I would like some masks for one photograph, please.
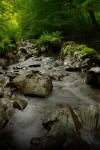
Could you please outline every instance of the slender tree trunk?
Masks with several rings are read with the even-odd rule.
[[[99,27],[99,26],[96,20],[95,16],[94,11],[90,10],[88,10],[90,17],[92,21],[94,27]]]

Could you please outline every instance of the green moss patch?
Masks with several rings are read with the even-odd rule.
[[[95,52],[97,51],[92,48],[89,48],[85,45],[80,45],[72,41],[69,42],[65,42],[63,45],[63,46],[62,50],[64,55],[66,55],[71,51],[76,51],[78,56],[83,57],[84,57],[87,56],[85,57],[97,58],[98,56],[97,52]]]

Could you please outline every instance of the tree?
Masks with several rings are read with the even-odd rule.
[[[23,32],[25,36],[31,35],[29,36],[40,35],[43,31],[47,31],[49,32],[57,30],[63,30],[64,27],[66,23],[66,16],[67,18],[66,9],[66,1],[58,0],[33,0],[28,0],[30,1],[26,1],[24,9],[21,12],[21,18],[22,34]],[[27,21],[27,22],[25,21],[26,19]]]
[[[94,27],[98,27],[99,26],[95,16],[95,12],[96,12],[100,11],[100,1],[96,0],[84,0],[86,1],[82,2],[81,7],[82,5],[83,9],[85,9],[89,14],[92,21]]]
[[[58,31],[56,30],[63,32],[63,34],[67,34],[67,35],[75,32],[79,32],[78,33],[85,29],[88,29],[93,27],[97,28],[99,25],[95,16],[95,13],[99,12],[100,8],[100,2],[97,1],[99,0],[27,0],[17,0],[20,7],[20,12],[19,10],[20,18],[20,24],[22,31],[22,33],[23,37],[30,38],[36,37],[40,35],[41,33],[45,31],[51,32]],[[24,6],[23,4],[24,2]]]

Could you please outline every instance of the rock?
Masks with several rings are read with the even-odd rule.
[[[0,58],[0,66],[5,67],[9,64],[8,63],[7,59],[3,58]]]
[[[17,62],[19,58],[17,55],[12,52],[7,52],[9,53],[5,54],[5,56],[0,56],[0,66],[6,68],[8,66]]]
[[[7,71],[6,76],[10,78],[10,80],[14,79],[17,75],[20,75],[18,73],[14,72],[8,72]]]
[[[91,69],[87,72],[86,83],[93,86],[100,87],[100,67],[95,67]]]
[[[28,49],[28,52],[33,55],[35,56],[39,56],[40,54],[40,50],[37,48],[31,48],[33,49]]]
[[[76,132],[75,126],[73,120],[70,110],[66,107],[62,109],[54,110],[53,112],[49,113],[47,117],[43,122],[44,123],[42,123],[45,128],[49,131],[52,129],[52,133],[50,132],[48,133],[49,135],[52,134],[52,136],[57,137],[58,135],[63,136],[65,132],[66,133],[69,132],[69,134],[73,132],[73,133]],[[54,129],[55,127],[56,125],[56,130]],[[61,128],[61,124],[63,125]]]
[[[44,121],[42,123],[44,127],[48,131],[45,136],[44,136],[40,138],[33,138],[31,142],[34,150],[47,150],[51,149],[56,150],[56,148],[59,149],[66,150],[64,149],[72,150],[76,149],[81,150],[79,149],[86,150],[90,150],[92,145],[93,150],[99,150],[100,148],[100,106],[99,104],[97,105],[88,105],[90,106],[82,105],[77,106],[74,108],[63,106],[62,108],[55,110],[48,114],[48,115]]]
[[[0,75],[3,74],[5,74],[5,70],[4,72],[3,67],[0,67]],[[5,67],[4,66],[4,68],[5,68]]]
[[[78,115],[79,120],[80,118],[81,124],[81,134],[82,138],[84,138],[84,136],[82,136],[82,134],[85,130],[88,134],[89,132],[91,135],[91,137],[93,132],[97,134],[99,134],[100,130],[100,104],[95,104],[93,105],[88,106],[82,105],[77,107],[76,110],[75,110]]]
[[[3,107],[2,103],[0,101],[0,128],[3,128],[5,124],[6,124],[8,120],[6,112],[4,108]]]
[[[27,55],[25,57],[25,59],[27,59],[32,56],[32,55],[37,56],[39,55],[40,51],[36,43],[33,42],[35,41],[26,41],[28,40],[24,41],[25,42],[21,44],[18,48],[19,52],[20,50],[20,55],[25,56],[23,55]]]
[[[26,100],[20,99],[16,99],[17,97],[17,95],[15,99],[14,97],[10,98],[12,97],[6,98],[7,97],[1,98],[1,102],[5,111],[9,109],[15,108],[21,110],[25,109],[28,104]]]
[[[27,48],[23,46],[24,47],[19,47],[18,50],[26,54],[27,52]]]
[[[5,111],[10,108],[12,107],[11,99],[7,98],[1,98],[1,102]]]
[[[67,66],[66,68],[65,66],[65,70],[71,72],[77,72],[81,71],[81,68],[77,66],[75,67],[71,66]]]
[[[21,110],[25,109],[28,104],[25,100],[15,100],[13,103],[13,108],[15,108]]]
[[[48,47],[47,46],[43,46],[43,45],[39,48],[41,49],[41,53],[45,53],[46,52]]]
[[[1,98],[4,94],[4,90],[1,86],[0,88],[0,96]]]
[[[9,78],[8,77],[4,75],[0,75],[0,87],[5,87],[9,82]]]
[[[85,72],[89,69],[95,66],[98,66],[99,62],[100,62],[99,59],[98,55],[96,51],[97,50],[95,50],[91,48],[89,48],[85,45],[80,45],[76,43],[71,41],[72,42],[65,42],[61,50],[61,57],[63,58],[65,67],[69,68],[66,70],[72,71],[70,70],[74,71],[76,70],[80,71],[80,69],[83,73],[83,71]]]
[[[51,149],[56,150],[56,148],[60,150],[61,149],[63,149],[63,146],[65,142],[66,137],[67,139],[67,141],[71,143],[69,144],[73,144],[74,142],[74,138],[75,136],[77,140],[77,136],[74,135],[78,135],[77,134],[75,126],[70,110],[66,107],[66,108],[56,110],[50,113],[49,114],[46,119],[42,123],[45,128],[46,129],[48,130],[47,135],[43,137],[38,139],[39,138],[35,139],[33,138],[31,142],[33,146],[33,149],[40,150],[40,149],[43,150],[49,149],[49,150]],[[37,145],[34,143],[38,143]]]
[[[28,66],[30,67],[40,67],[42,65],[40,64],[34,64],[32,65]]]
[[[33,95],[40,96],[44,97],[49,95],[52,90],[52,83],[51,79],[43,76],[36,73],[33,72],[35,71],[30,71],[32,72],[27,72],[25,73],[20,75],[14,79],[13,79],[12,83],[13,81],[13,83],[22,94],[29,95]]]

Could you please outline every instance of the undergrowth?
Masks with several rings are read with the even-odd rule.
[[[57,31],[55,32],[50,33],[46,32],[43,32],[43,33],[37,41],[36,39],[36,43],[40,44],[51,43],[58,41],[59,43],[61,40],[61,32]]]

